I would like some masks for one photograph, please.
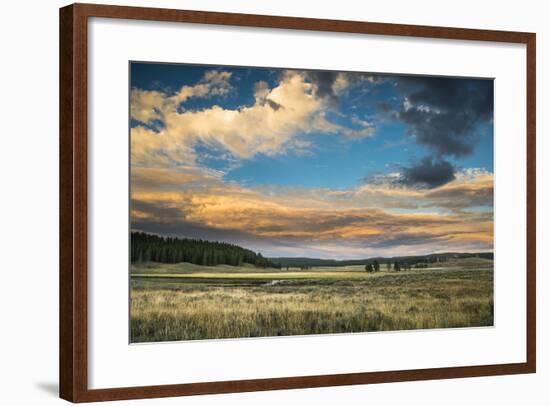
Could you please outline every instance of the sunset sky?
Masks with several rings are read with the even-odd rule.
[[[353,72],[329,72],[279,69],[139,63],[131,63],[130,104],[131,170],[131,229],[158,234],[230,242],[271,257],[294,256],[342,259],[452,251],[491,251],[493,247],[493,80],[385,75]]]

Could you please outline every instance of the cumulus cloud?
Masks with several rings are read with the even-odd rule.
[[[130,110],[131,118],[144,123],[149,123],[153,121],[162,119],[162,113],[167,107],[167,101],[164,93],[152,90],[152,91],[136,89],[132,89],[130,96]]]
[[[180,104],[185,102],[190,98],[194,97],[201,98],[213,96],[226,96],[232,89],[230,82],[232,72],[217,70],[211,70],[206,72],[201,80],[194,86],[183,85],[175,94],[170,96],[165,93],[160,91],[150,90],[132,89],[130,95],[130,113],[132,118],[145,124],[148,124],[156,120],[163,120],[166,114],[178,108]]]
[[[295,144],[298,135],[315,131],[342,135],[349,138],[361,138],[373,135],[375,128],[371,125],[361,125],[351,128],[329,122],[325,117],[326,101],[318,96],[313,84],[307,81],[305,75],[294,71],[285,72],[277,86],[270,88],[266,82],[257,82],[255,89],[255,103],[236,109],[227,109],[216,105],[202,110],[187,110],[181,111],[175,107],[190,97],[203,97],[214,94],[225,94],[230,75],[214,71],[206,74],[202,82],[195,86],[185,86],[175,95],[168,97],[156,92],[132,91],[132,117],[146,124],[153,120],[162,120],[164,127],[156,132],[143,126],[132,127],[132,160],[137,164],[166,164],[168,160],[177,163],[192,163],[196,161],[195,147],[200,142],[213,148],[222,148],[236,158],[247,159],[259,153],[273,155],[286,151],[286,148]]]

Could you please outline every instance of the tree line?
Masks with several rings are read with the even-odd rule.
[[[419,262],[413,263],[406,261],[396,261],[392,262],[385,262],[387,272],[392,271],[398,272],[404,270],[411,270],[413,267],[418,269],[421,268],[428,268],[428,264],[424,262]],[[373,272],[379,272],[381,265],[378,260],[374,260],[374,261],[365,265],[365,271],[370,273]]]
[[[199,265],[213,266],[222,264],[240,266],[246,263],[262,268],[273,267],[280,268],[280,264],[275,263],[257,253],[239,246],[227,243],[202,240],[159,236],[140,232],[131,232],[131,263],[146,262],[174,263],[187,262]]]
[[[336,266],[349,266],[360,265],[365,266],[369,264],[374,264],[374,261],[378,261],[379,264],[390,264],[392,269],[397,261],[401,270],[403,268],[401,264],[405,263],[409,266],[417,268],[426,267],[431,263],[447,262],[454,259],[469,258],[480,258],[493,259],[493,252],[471,253],[462,253],[448,252],[434,254],[405,256],[387,257],[376,257],[360,259],[346,260],[325,259],[301,257],[283,257],[269,258],[274,262],[279,263],[284,267],[313,267]]]

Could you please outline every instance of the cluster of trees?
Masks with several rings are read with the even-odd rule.
[[[152,261],[163,263],[174,263],[187,262],[199,265],[203,265],[212,266],[222,264],[240,266],[245,263],[264,268],[269,267],[275,267],[280,268],[280,264],[277,264],[264,257],[259,253],[231,244],[219,242],[214,242],[202,240],[186,239],[167,237],[163,237],[140,232],[131,232],[131,263]]]
[[[409,270],[411,269],[411,265],[409,262],[405,262],[395,261],[393,265],[393,270],[397,272],[404,270]]]
[[[307,270],[311,268],[310,266],[304,265],[296,267],[287,266],[283,266],[279,264],[278,266],[282,269],[286,269],[286,271],[292,270],[294,268],[298,268],[303,271],[303,270]]]
[[[373,261],[373,262],[366,265],[365,268],[366,272],[379,272],[380,270],[380,263],[376,260]]]
[[[404,270],[410,270],[412,267],[409,262],[400,261],[386,262],[386,270],[389,271],[393,270],[397,272]],[[372,263],[368,263],[365,267],[366,272],[380,272],[380,263],[375,259]],[[427,265],[425,264],[427,268]]]

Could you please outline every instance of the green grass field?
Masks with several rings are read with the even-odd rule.
[[[466,258],[432,265],[431,268],[397,272],[387,271],[366,273],[363,266],[319,267],[303,270],[260,269],[250,266],[235,267],[226,265],[210,267],[186,263],[174,264],[144,263],[131,265],[131,342],[141,342],[273,336],[442,328],[492,326],[493,322],[493,260],[478,258]]]

